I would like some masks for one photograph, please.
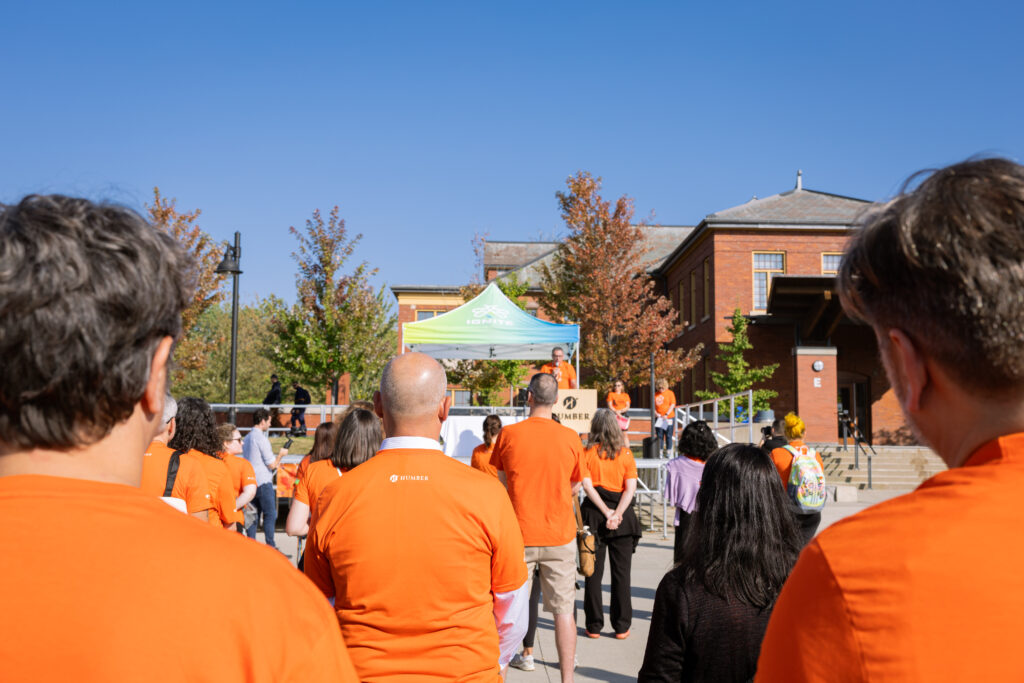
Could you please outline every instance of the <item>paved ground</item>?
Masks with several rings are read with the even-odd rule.
[[[600,639],[585,638],[580,626],[577,647],[579,663],[575,679],[579,683],[599,682],[608,683],[623,683],[635,680],[643,658],[656,588],[662,577],[671,567],[673,538],[670,530],[667,540],[662,538],[659,518],[659,529],[645,534],[634,556],[632,572],[633,583],[632,592],[634,617],[630,638],[624,641],[614,639],[610,628],[607,624]],[[519,683],[559,681],[559,674],[551,615],[541,611],[535,648],[536,671],[525,672],[509,668],[506,681]],[[829,503],[823,513],[822,529],[875,503],[905,492],[888,490],[884,491],[858,491],[858,503]],[[279,532],[276,538],[279,547],[295,560],[296,541]],[[582,579],[577,596],[577,617],[582,624]],[[606,614],[608,605],[608,585],[606,582],[604,597]],[[262,542],[264,536],[260,533],[258,537]]]

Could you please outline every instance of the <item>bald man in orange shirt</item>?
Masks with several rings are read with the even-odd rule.
[[[1000,158],[961,163],[933,173],[913,191],[873,210],[847,249],[838,275],[841,300],[848,314],[872,325],[892,390],[914,432],[940,455],[950,469],[927,480],[912,493],[878,504],[823,531],[804,549],[775,606],[760,652],[757,681],[1023,681],[1024,663],[1019,651],[1024,610],[1024,507],[1019,502],[1024,485],[1024,279],[1024,167]]]
[[[410,352],[389,361],[373,403],[388,436],[378,453],[329,485],[320,498],[317,519],[309,532],[304,571],[327,597],[333,597],[338,620],[360,679],[374,682],[427,680],[434,678],[472,682],[498,683],[527,628],[529,595],[522,537],[512,505],[498,480],[444,455],[437,440],[451,404],[443,368],[432,357]]]

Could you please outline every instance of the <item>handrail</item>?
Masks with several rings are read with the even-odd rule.
[[[749,442],[756,443],[755,439],[753,417],[753,390],[746,391],[708,400],[677,406],[676,413],[676,419],[684,424],[702,419],[706,412],[705,408],[710,405],[713,425],[712,430],[716,437],[725,443],[732,443],[736,436],[735,431],[738,425],[745,424],[737,421],[737,399],[746,400],[746,422],[749,433]],[[719,430],[724,428],[719,424],[720,404],[725,401],[729,401],[729,419],[727,428],[733,439],[725,437]],[[694,417],[692,413],[696,408],[698,417]],[[741,411],[744,407],[741,403],[740,407]]]

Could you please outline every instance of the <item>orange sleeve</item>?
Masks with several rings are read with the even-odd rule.
[[[220,516],[222,525],[234,524],[237,520],[235,505],[235,497],[232,485],[230,479],[230,472],[226,471],[220,482],[217,495],[219,502]],[[227,471],[227,465],[223,466]]]
[[[518,519],[509,496],[497,496],[499,508],[498,529],[488,529],[493,549],[491,560],[491,588],[494,593],[508,592],[520,588],[527,580],[527,570],[524,558],[524,543]]]
[[[574,461],[572,473],[569,480],[574,483],[582,481],[585,478],[590,478],[591,476],[581,444],[573,444],[572,450]]]
[[[567,372],[566,373],[568,379],[574,381],[577,379],[576,373],[574,368],[572,364],[571,364],[566,361],[563,362],[566,367]]]
[[[297,479],[293,492],[293,500],[309,505],[308,472],[308,470],[301,478]]]
[[[783,485],[786,485],[789,472],[792,465],[793,455],[786,448],[775,448],[771,453],[771,457],[780,475]]]
[[[627,448],[623,448],[619,455],[624,471],[624,479],[638,479],[638,474],[635,460],[631,450]]]
[[[494,467],[497,471],[504,471],[504,467],[502,461],[502,456],[504,448],[505,440],[503,437],[504,432],[499,432],[490,459],[490,465]]]
[[[315,525],[309,529],[306,546],[304,551],[303,570],[305,574],[328,599],[335,597],[335,587],[330,567],[321,547],[326,547],[326,543],[321,543],[323,524],[326,518],[322,517]]]
[[[186,501],[186,507],[189,514],[208,510],[213,507],[212,498],[209,494],[207,480],[201,468],[186,458],[181,458],[179,462],[179,471],[173,487],[172,496]]]
[[[254,469],[249,461],[244,459],[240,459],[242,464],[242,486],[251,485],[257,485]]]
[[[783,682],[787,683],[839,681],[844,682],[868,681],[857,636],[849,620],[846,600],[817,541],[813,541],[804,550],[783,588],[775,606],[762,643],[755,681],[763,682]]]

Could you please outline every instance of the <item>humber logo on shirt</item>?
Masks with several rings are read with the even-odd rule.
[[[424,475],[401,475],[393,474],[389,476],[389,482],[394,483],[401,481],[428,481],[430,476]]]

